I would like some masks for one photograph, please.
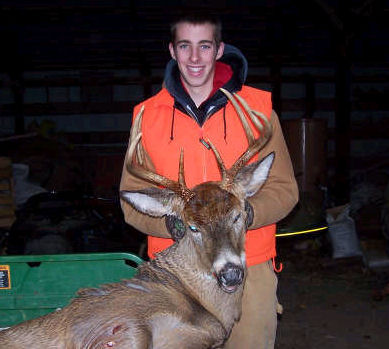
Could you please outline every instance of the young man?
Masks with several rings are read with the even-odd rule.
[[[247,140],[242,132],[236,112],[219,88],[223,87],[231,92],[236,92],[246,100],[252,109],[263,113],[271,120],[273,134],[271,139],[258,155],[262,158],[274,150],[275,158],[268,180],[258,193],[249,200],[253,214],[253,221],[247,233],[246,252],[248,271],[244,293],[241,320],[235,326],[225,348],[273,348],[277,323],[276,311],[278,304],[276,295],[277,281],[272,262],[276,254],[275,243],[275,223],[287,215],[298,201],[298,192],[288,151],[283,137],[278,118],[272,108],[270,93],[243,85],[247,74],[247,61],[239,50],[221,42],[221,26],[218,21],[207,17],[184,17],[171,26],[172,39],[169,48],[172,59],[167,65],[163,89],[154,96],[135,107],[134,115],[144,106],[142,130],[142,150],[145,157],[145,166],[164,176],[177,180],[179,151],[184,148],[186,182],[189,188],[207,180],[220,180],[220,175],[216,164],[205,140],[210,139],[222,155],[227,167],[234,162],[247,146]],[[126,222],[148,235],[148,252],[150,257],[172,244],[168,230],[174,229],[172,221],[146,217],[135,211],[128,204],[121,202]],[[124,166],[120,189],[131,190],[147,187],[151,185],[129,175]]]

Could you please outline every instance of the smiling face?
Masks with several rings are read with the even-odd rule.
[[[179,68],[184,86],[192,97],[200,92],[207,97],[212,90],[215,67],[215,61],[222,56],[224,48],[223,42],[217,47],[214,35],[214,27],[211,23],[197,24],[183,22],[177,24],[175,42],[169,44],[169,48],[172,58],[176,60]]]

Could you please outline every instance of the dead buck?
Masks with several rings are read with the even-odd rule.
[[[185,184],[182,152],[181,151],[178,181],[174,181],[151,172],[133,162],[138,157],[137,148],[141,136],[140,127],[143,110],[137,115],[131,134],[127,169],[133,174],[163,188],[152,187],[142,190],[121,192],[121,197],[140,212],[154,217],[173,216],[180,220],[185,228],[184,236],[172,236],[177,242],[150,262],[142,264],[134,278],[117,283],[104,285],[99,288],[81,290],[78,295],[69,305],[58,311],[20,324],[0,332],[0,346],[6,348],[130,348],[134,349],[159,348],[216,348],[222,346],[241,313],[241,301],[246,269],[244,245],[246,232],[250,219],[245,200],[256,193],[265,181],[274,158],[273,152],[262,160],[245,166],[248,160],[259,151],[271,136],[271,127],[266,117],[250,108],[242,98],[223,91],[232,102],[244,126],[249,142],[249,147],[230,169],[226,169],[218,152],[210,142],[222,175],[221,182],[207,182],[190,189]],[[245,118],[245,113],[251,118],[255,126],[260,129],[261,135],[256,140]]]

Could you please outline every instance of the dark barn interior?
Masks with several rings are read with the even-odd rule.
[[[238,47],[246,56],[249,66],[247,84],[270,91],[289,147],[300,192],[300,203],[278,227],[278,257],[285,267],[279,275],[280,299],[285,311],[280,320],[277,348],[386,348],[389,341],[389,102],[386,96],[389,92],[389,2],[384,0],[315,0],[311,1],[271,0],[243,1],[221,0],[209,1],[101,0],[53,0],[49,1],[3,0],[0,4],[0,30],[1,40],[0,73],[0,255],[110,252],[127,251],[146,258],[144,236],[124,223],[119,206],[118,189],[134,106],[160,89],[165,66],[168,60],[169,23],[183,7],[205,10],[219,15],[223,24],[223,40]]]

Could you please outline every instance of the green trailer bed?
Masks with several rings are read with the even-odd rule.
[[[88,287],[96,287],[104,283],[117,282],[123,279],[132,278],[136,272],[137,266],[144,261],[138,256],[128,253],[88,253],[83,254],[37,255],[9,256],[0,256],[0,328],[11,326],[20,322],[46,314],[64,306],[75,296],[78,289]]]

